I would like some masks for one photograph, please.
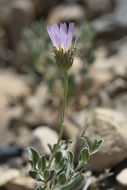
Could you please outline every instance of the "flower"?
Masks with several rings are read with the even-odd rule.
[[[72,42],[74,31],[74,23],[69,23],[69,25],[68,29],[66,23],[62,23],[61,22],[60,27],[56,24],[52,25],[54,26],[49,26],[47,27],[47,31],[50,37],[54,47],[55,47],[55,56],[56,62],[59,68],[63,70],[68,69],[72,66],[74,53],[75,49],[75,46],[80,34],[81,30],[80,31],[76,38],[75,42],[73,44]]]
[[[59,28],[57,24],[55,24],[52,26],[48,26],[47,29],[48,32],[53,44],[56,49],[57,47],[57,50],[63,49],[64,51],[68,51],[68,50],[72,45],[72,40],[74,32],[74,23],[69,23],[69,26],[67,31],[67,27],[66,23],[61,23]],[[74,45],[75,45],[79,36],[79,33],[75,41]]]

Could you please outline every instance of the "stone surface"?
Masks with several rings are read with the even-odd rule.
[[[83,7],[77,4],[62,4],[58,6],[57,6],[49,12],[48,18],[48,22],[50,26],[51,25],[55,23],[59,23],[65,21],[67,22],[68,21],[72,20],[76,22],[81,22],[85,17],[85,12],[83,8],[81,8]]]
[[[13,121],[22,117],[24,109],[23,105],[24,105],[25,100],[28,96],[30,92],[30,89],[26,82],[25,78],[23,78],[16,74],[11,70],[7,70],[1,69],[0,72],[0,142],[1,146],[4,145],[6,145],[12,143],[13,141],[14,134],[10,132],[9,126],[11,123]]]
[[[92,24],[96,31],[96,36],[100,39],[104,38],[107,39],[118,39],[123,36],[126,36],[127,30],[127,19],[126,21],[127,14],[126,9],[127,5],[127,1],[125,0],[115,0],[115,4],[116,4],[114,9],[112,13],[105,15],[102,16],[98,18],[93,20],[92,23]],[[101,6],[103,6],[104,7],[102,3]],[[101,0],[100,0],[98,1],[103,1]],[[107,1],[106,1],[104,2],[109,2]]]
[[[37,126],[42,125],[46,123],[48,125],[53,126],[58,122],[59,116],[57,109],[51,106],[50,105],[50,96],[48,92],[48,88],[47,84],[43,83],[41,83],[37,88],[35,93],[30,96],[28,100],[27,98],[26,105],[28,111],[27,114],[26,114],[24,119],[27,124],[32,127],[33,126]]]
[[[42,16],[46,14],[47,14],[47,13],[50,9],[51,8],[59,2],[56,0],[45,0],[47,1],[43,0],[38,0],[34,1],[36,0],[31,0],[31,1],[33,4],[35,11],[36,16],[39,17],[37,16]]]
[[[98,94],[102,88],[107,88],[110,84],[115,82],[116,80],[118,81],[116,86],[117,86],[121,85],[125,87],[121,87],[125,89],[126,89],[126,85],[127,67],[127,63],[126,65],[127,59],[127,49],[126,45],[121,45],[123,46],[119,47],[117,55],[110,56],[108,59],[106,56],[102,56],[97,57],[97,58],[89,70],[86,80],[86,84],[88,83],[89,85],[87,89],[87,92],[89,96],[94,96]],[[113,92],[113,88],[112,91],[113,94],[115,91]],[[120,83],[122,84],[117,84]],[[117,89],[119,88],[118,86]],[[120,63],[122,64],[119,64]]]
[[[31,23],[32,19],[34,15],[33,5],[32,4],[30,0],[21,0],[23,1],[17,0],[1,0],[0,3],[0,23],[6,28],[8,35],[9,41],[10,39],[10,46],[14,48],[17,42],[20,38],[21,32],[24,27]]]
[[[56,132],[50,128],[46,126],[41,126],[39,127],[33,131],[33,133],[31,137],[31,139],[30,146],[31,146],[37,149],[40,154],[46,154],[48,156],[50,155],[50,151],[47,145],[48,143],[53,144],[55,144],[57,142],[58,136]]]
[[[36,183],[32,178],[24,176],[25,177],[21,176],[19,177],[18,177],[9,182],[5,185],[5,188],[8,190],[33,190],[35,188],[36,184]]]
[[[0,187],[3,186],[12,180],[20,176],[20,171],[16,169],[8,169],[10,170],[5,171],[7,170],[2,171],[4,170],[0,171]]]
[[[111,11],[113,7],[113,0],[105,0],[107,1],[103,0],[93,0],[95,1],[91,0],[83,0],[85,8],[86,8],[87,18],[91,19],[92,18],[105,14]]]
[[[122,172],[121,170],[119,174],[117,174],[116,179],[118,183],[125,187],[127,187],[127,168],[123,169]]]
[[[85,135],[90,143],[91,145],[95,138],[100,139],[100,138],[104,139],[104,142],[99,152],[92,156],[88,166],[91,169],[97,171],[102,171],[107,168],[111,168],[115,166],[126,158],[127,158],[127,140],[126,142],[127,136],[127,121],[125,117],[121,114],[118,112],[114,111],[110,109],[102,108],[96,108],[88,112],[88,113],[84,127],[85,131]]]

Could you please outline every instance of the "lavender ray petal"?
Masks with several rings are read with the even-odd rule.
[[[72,38],[74,33],[74,23],[69,23],[68,33],[66,38],[66,42],[65,49],[68,49],[72,42]]]
[[[59,28],[57,24],[54,25],[50,27],[51,29],[52,34],[57,48],[59,48],[60,44],[60,35]]]
[[[80,29],[80,30],[75,40],[74,45],[75,46],[79,37],[82,30],[82,25]]]
[[[56,44],[53,33],[52,32],[50,27],[48,25],[47,30],[47,31],[49,35],[54,46],[56,47]]]
[[[66,40],[67,32],[67,25],[65,23],[61,23],[60,26],[60,33],[61,43],[61,47],[65,49]]]

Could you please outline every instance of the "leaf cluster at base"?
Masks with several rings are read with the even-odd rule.
[[[47,160],[45,155],[39,155],[39,153],[33,148],[28,148],[29,156],[29,161],[31,165],[31,169],[29,173],[29,174],[34,180],[42,182],[42,186],[36,187],[35,190],[72,190],[72,189],[76,190],[81,185],[84,180],[84,176],[83,171],[84,173],[84,168],[88,162],[89,159],[91,155],[92,155],[98,151],[103,141],[104,140],[95,140],[92,146],[91,151],[90,149],[86,138],[82,136],[81,140],[83,141],[83,147],[80,152],[79,160],[78,164],[76,168],[74,168],[74,156],[73,152],[69,151],[68,147],[71,143],[71,141],[70,140],[66,141],[61,141],[57,151],[53,160],[50,167],[47,163]],[[52,154],[56,146],[56,144],[54,145],[48,144],[48,146]]]

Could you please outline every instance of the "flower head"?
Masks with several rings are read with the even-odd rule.
[[[73,44],[72,42],[74,31],[74,23],[69,23],[69,25],[68,29],[66,23],[62,23],[61,22],[60,27],[56,24],[55,24],[52,26],[48,26],[47,29],[49,35],[52,41],[53,45],[55,48],[55,56],[57,65],[63,70],[68,69],[70,68],[73,62],[73,57],[76,43],[79,37],[80,31],[76,38],[75,42]]]

